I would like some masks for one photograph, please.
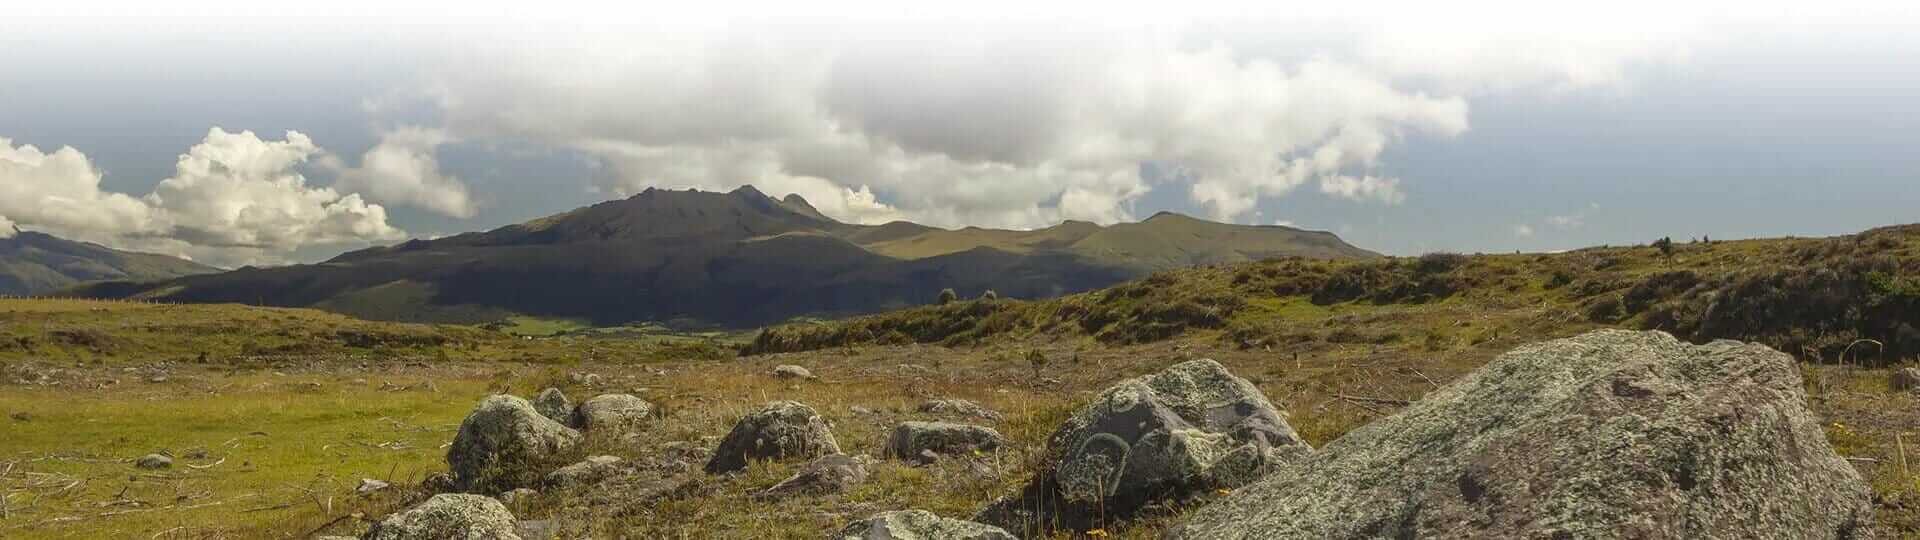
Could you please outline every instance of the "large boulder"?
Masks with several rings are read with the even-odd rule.
[[[366,540],[523,540],[516,532],[516,518],[498,501],[484,496],[465,494],[440,494],[416,506],[392,515],[377,523],[362,538]]]
[[[718,474],[745,469],[750,460],[807,459],[841,452],[827,422],[812,407],[793,401],[780,401],[766,404],[742,417],[719,445],[704,469],[708,474]]]
[[[580,426],[572,424],[574,410],[574,406],[569,398],[560,389],[551,387],[542,391],[532,402],[537,412],[550,419],[576,428]]]
[[[1760,345],[1721,341],[1695,347],[1663,333],[1608,330],[1518,348],[1397,414],[1354,430],[1320,452],[1194,513],[1168,536],[1187,539],[1314,538],[1860,538],[1873,521],[1870,495],[1857,472],[1832,450],[1805,404],[1801,380],[1790,357]]]
[[[906,461],[925,464],[935,461],[938,456],[962,456],[978,452],[992,451],[1006,445],[1006,439],[996,430],[979,426],[939,422],[908,421],[896,426],[890,435],[886,449],[887,456]]]
[[[654,409],[652,404],[635,396],[624,394],[604,394],[589,399],[579,405],[574,411],[574,424],[583,430],[590,432],[609,430],[628,430],[640,427],[649,420]]]
[[[1152,503],[1184,499],[1203,492],[1240,486],[1312,451],[1258,389],[1212,360],[1200,359],[1175,365],[1155,374],[1123,381],[1107,389],[1062,424],[1048,441],[1049,460],[1042,471],[1019,493],[993,502],[974,519],[1027,536],[1044,536],[1055,529],[1084,530],[1107,527],[1115,521],[1128,519]]]
[[[844,492],[866,481],[869,475],[868,457],[864,455],[858,456],[849,456],[845,454],[831,454],[816,459],[803,466],[796,474],[757,494],[758,499],[776,499],[799,495],[818,495]]]
[[[1015,540],[1015,537],[1000,528],[979,523],[941,517],[930,512],[918,510],[909,510],[880,513],[864,520],[854,522],[830,537],[830,540]]]
[[[571,450],[581,438],[578,432],[542,415],[526,400],[510,395],[493,395],[484,399],[463,422],[445,457],[452,471],[454,488],[460,491],[494,493],[532,484],[539,479],[541,469]]]

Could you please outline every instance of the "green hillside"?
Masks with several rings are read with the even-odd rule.
[[[682,321],[702,325],[749,327],[805,316],[842,316],[921,305],[948,287],[971,297],[989,290],[1015,298],[1045,298],[1107,286],[1157,270],[1283,256],[1360,259],[1378,257],[1323,232],[1220,224],[1165,213],[1145,222],[1104,227],[1080,221],[1032,231],[978,229],[947,230],[903,222],[874,226],[843,224],[824,217],[798,195],[776,200],[746,186],[729,193],[657,190],[495,230],[351,252],[320,264],[270,268],[245,268],[228,273],[140,283],[116,282],[75,289],[75,294],[94,297],[159,299],[200,303],[259,303],[290,307],[316,307],[373,319],[424,322],[490,322],[517,315],[586,320],[603,325],[642,321]]]
[[[38,232],[20,231],[10,238],[0,238],[0,295],[36,295],[68,288],[87,282],[114,280],[155,280],[215,272],[215,268],[172,257],[115,250],[95,244],[65,240]]]

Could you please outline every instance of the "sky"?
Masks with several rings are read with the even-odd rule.
[[[1331,230],[1357,245],[1386,253],[1543,251],[1674,239],[1836,235],[1920,218],[1920,9],[1891,4],[1677,8],[1656,2],[1558,11],[1525,3],[1244,13],[1197,3],[1152,11],[1062,9],[1050,14],[1016,2],[910,13],[891,4],[829,3],[814,10],[723,3],[689,12],[476,2],[398,7],[356,2],[276,14],[254,4],[186,4],[186,8],[88,2],[0,19],[0,236],[17,228],[232,267],[318,261],[360,247],[495,228],[656,187],[726,191],[748,183],[775,197],[795,192],[842,222],[1034,228],[1072,219],[1114,224],[1169,210],[1220,221]]]

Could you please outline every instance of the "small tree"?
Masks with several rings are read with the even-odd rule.
[[[987,290],[979,297],[983,300],[996,300],[999,298],[996,292],[992,290]]]
[[[1035,374],[1035,379],[1039,379],[1043,369],[1050,361],[1045,354],[1038,350],[1031,350],[1027,355],[1027,359]]]
[[[936,305],[946,305],[958,299],[957,293],[951,287],[943,290],[938,294],[936,301]]]

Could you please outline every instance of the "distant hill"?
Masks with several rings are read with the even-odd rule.
[[[47,293],[89,282],[112,280],[158,280],[220,271],[215,268],[172,257],[115,250],[96,244],[66,240],[38,232],[20,231],[10,238],[0,238],[0,295],[22,296]]]
[[[776,200],[748,186],[726,193],[650,189],[638,195],[498,229],[351,252],[319,264],[272,268],[245,268],[227,273],[141,283],[125,282],[91,285],[74,292],[97,297],[146,297],[191,302],[234,302],[321,308],[378,320],[480,322],[518,315],[591,319],[598,323],[675,320],[735,327],[752,326],[802,316],[832,316],[871,312],[926,303],[945,287],[970,297],[991,289],[1007,297],[1042,298],[1099,288],[1163,269],[1287,256],[1351,259],[1379,257],[1327,233],[1282,227],[1228,225],[1165,213],[1141,222],[1104,227],[1079,221],[1038,230],[942,229],[904,222],[873,226],[840,223],[822,215],[798,195]]]

